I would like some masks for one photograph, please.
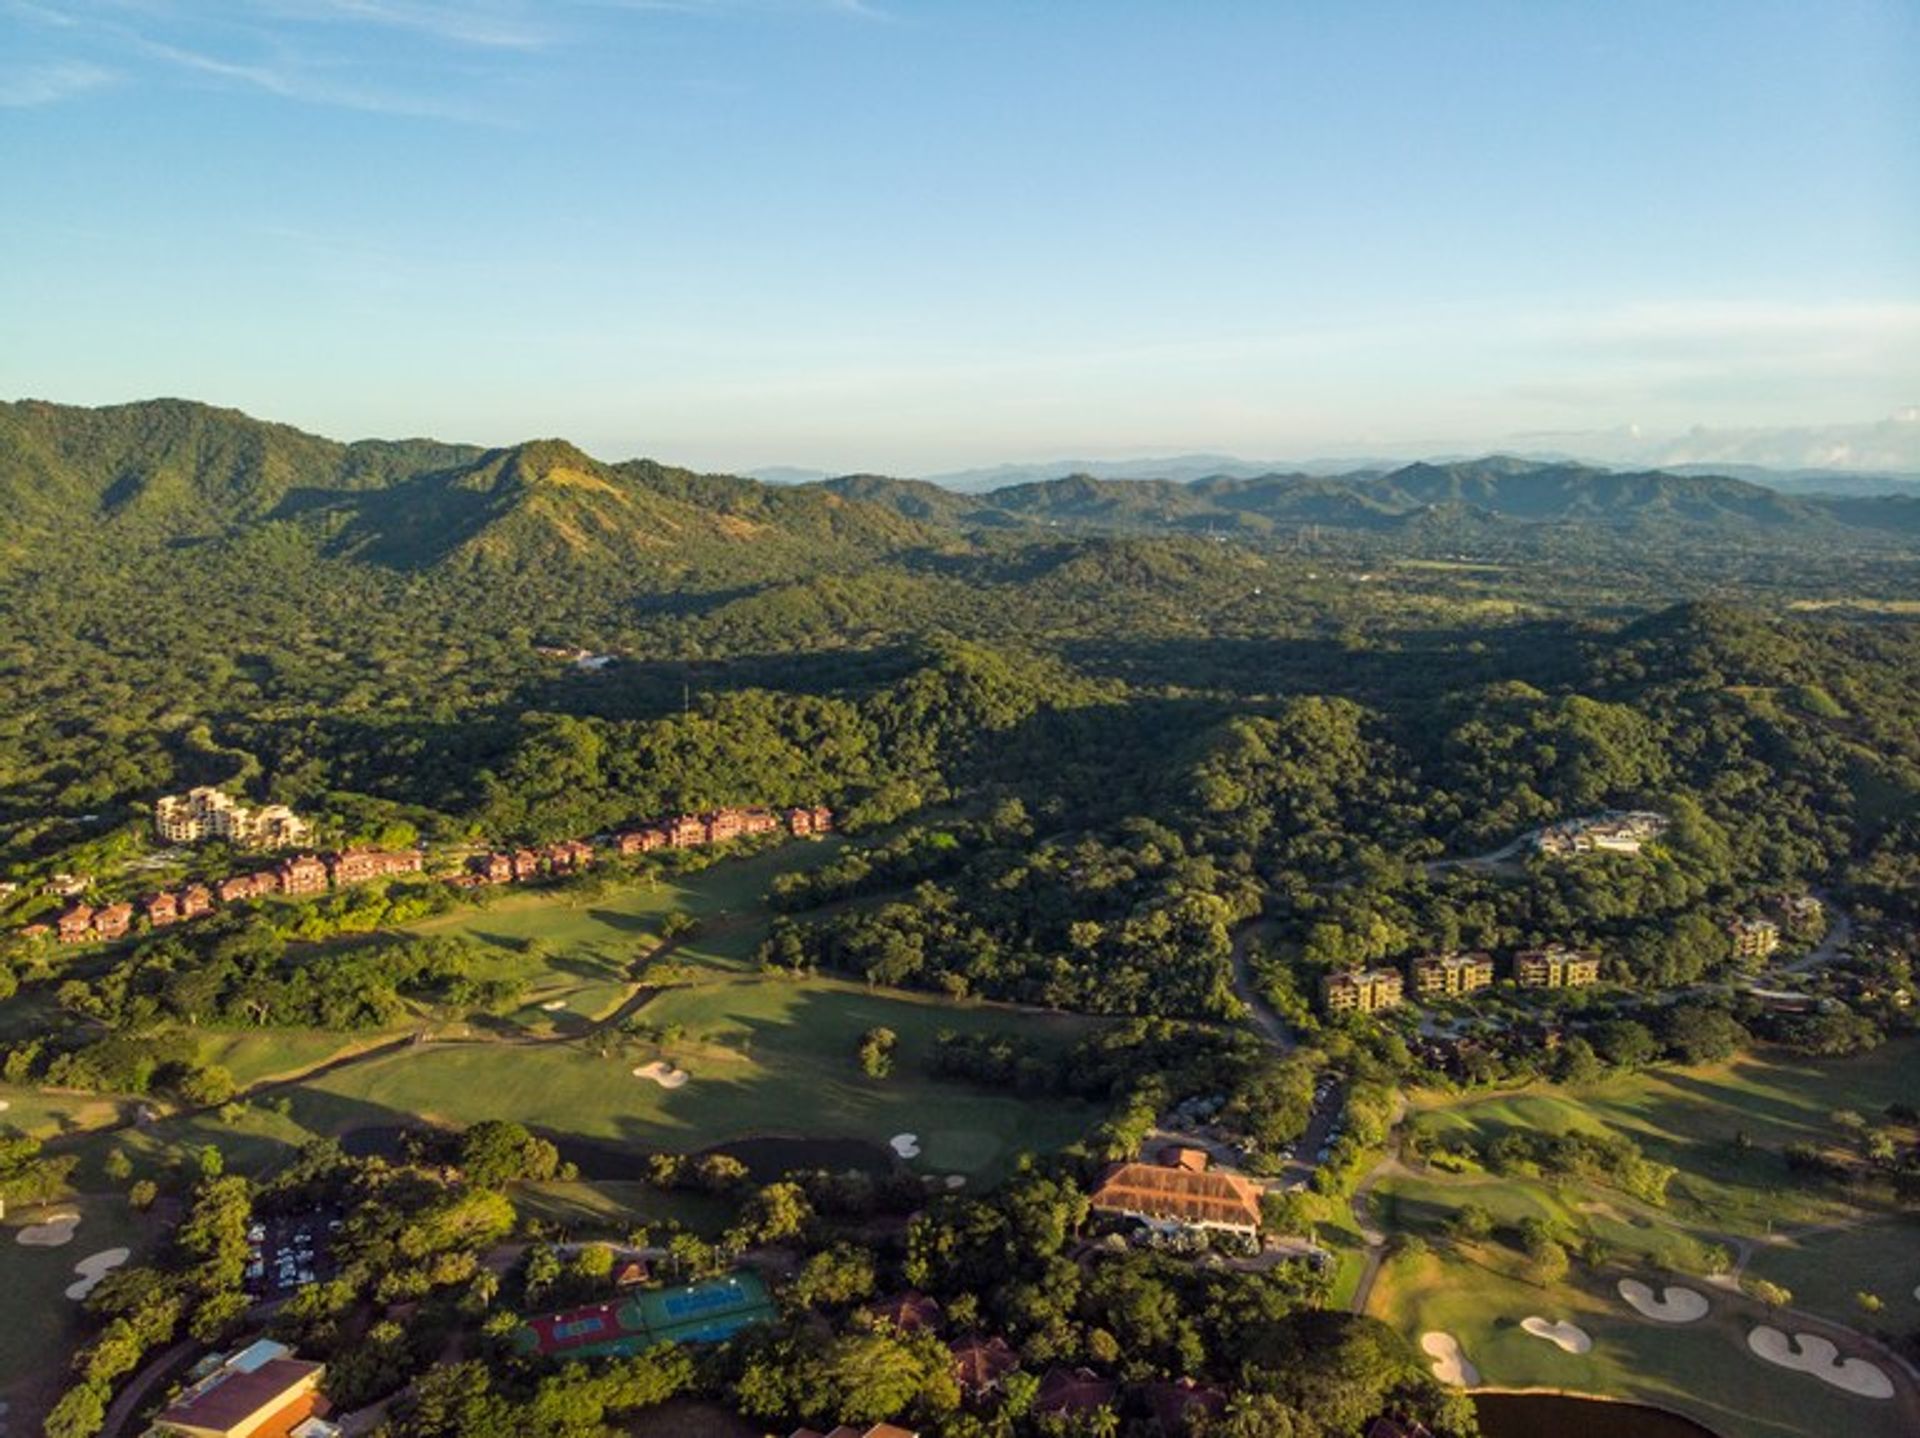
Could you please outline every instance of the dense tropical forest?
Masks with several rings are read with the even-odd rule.
[[[947,1076],[1112,1104],[1105,1157],[1138,1142],[1158,1103],[1213,1086],[1278,1135],[1303,1124],[1302,1076],[1221,1051],[1205,1081],[1137,1091],[1247,1012],[1248,990],[1379,1094],[1405,1078],[1484,1083],[1714,1057],[1763,1040],[1809,1054],[1853,1053],[1909,1028],[1914,924],[1920,923],[1920,525],[1911,499],[1786,496],[1742,480],[1491,461],[1347,476],[1161,484],[1069,478],[972,497],[873,476],[785,488],[636,461],[606,465],[555,439],[497,451],[424,440],[341,444],[201,405],[169,401],[99,410],[0,404],[0,997],[37,1004],[32,1033],[8,1032],[6,1081],[220,1106],[233,1080],[194,1057],[204,1027],[378,1030],[413,1004],[484,1013],[518,997],[471,945],[392,931],[473,899],[401,881],[292,906],[246,906],[67,961],[21,931],[71,902],[132,899],[155,875],[213,879],[241,857],[217,845],[156,859],[154,801],[199,784],[296,810],[329,848],[424,846],[444,873],[477,848],[548,843],[725,806],[831,805],[850,844],[777,882],[762,969],[1117,1019],[1132,1062],[1108,1074],[1000,1042],[942,1041]],[[1117,1361],[1143,1382],[1202,1372],[1245,1393],[1217,1434],[1334,1434],[1390,1407],[1469,1433],[1473,1421],[1367,1322],[1316,1313],[1312,1274],[1215,1275],[1140,1256],[1085,1279],[1067,1254],[1085,1212],[1070,1170],[1038,1167],[993,1197],[949,1202],[910,1220],[875,1274],[825,1192],[741,1243],[807,1234],[795,1261],[832,1325],[776,1328],[704,1368],[640,1359],[594,1378],[456,1367],[419,1388],[396,1434],[599,1433],[602,1417],[699,1390],[768,1419],[911,1411],[942,1435],[1081,1431],[965,1414],[913,1341],[851,1324],[857,1302],[904,1283],[989,1317],[1038,1360]],[[448,1312],[483,1313],[498,1285],[473,1254],[512,1225],[488,1183],[316,1154],[265,1188],[266,1202],[328,1201],[354,1213],[346,1273],[296,1314],[320,1342],[361,1297],[403,1293],[398,1254],[439,1264]],[[1435,950],[1514,951],[1555,943],[1601,955],[1602,991],[1542,995],[1518,1012],[1568,1040],[1483,1045],[1441,1067],[1411,1028],[1328,1013],[1317,999],[1325,976]],[[232,1328],[233,1183],[216,1172],[182,1189],[189,1216],[160,1265],[103,1287],[95,1309],[133,1357],[98,1341],[82,1411],[163,1334]],[[1787,1014],[1717,982],[1750,969],[1727,925],[1782,895],[1818,894],[1873,934],[1840,1004]],[[1612,809],[1658,811],[1669,825],[1646,853],[1473,862],[1545,823]],[[396,1373],[413,1372],[436,1333],[384,1337]],[[22,1151],[15,1193],[50,1181]],[[355,1366],[377,1362],[370,1345],[331,1334]],[[351,1364],[358,1397],[385,1391]]]

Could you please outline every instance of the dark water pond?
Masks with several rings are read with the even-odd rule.
[[[1481,1394],[1474,1400],[1484,1438],[1716,1438],[1712,1431],[1687,1418],[1631,1404],[1555,1395],[1519,1394]]]

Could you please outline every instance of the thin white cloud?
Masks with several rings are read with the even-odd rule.
[[[456,120],[471,123],[498,122],[481,111],[427,95],[390,93],[343,85],[291,64],[265,64],[234,61],[189,48],[134,36],[134,42],[141,53],[178,68],[238,83],[290,100],[374,113]]]
[[[542,50],[556,42],[557,32],[531,17],[523,6],[462,3],[433,3],[429,0],[270,0],[265,8],[269,16],[286,20],[356,24],[410,31],[435,39],[473,47],[518,50]]]
[[[84,61],[58,61],[47,63],[0,68],[0,107],[25,108],[54,104],[101,88],[114,82],[114,73],[104,67]]]

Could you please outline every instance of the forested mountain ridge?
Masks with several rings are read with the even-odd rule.
[[[1145,479],[1101,479],[1079,474],[991,491],[950,506],[929,503],[924,484],[866,478],[828,481],[824,486],[948,523],[976,526],[1009,521],[1110,530],[1260,532],[1311,525],[1386,532],[1424,521],[1437,512],[1450,521],[1628,527],[1681,525],[1731,535],[1771,535],[1792,527],[1836,534],[1842,527],[1899,532],[1912,528],[1908,499],[1792,497],[1744,479],[1654,471],[1622,472],[1569,463],[1543,463],[1495,456],[1452,464],[1415,463],[1384,473],[1371,469],[1344,476],[1277,474],[1249,478],[1218,476],[1185,482]]]
[[[776,485],[638,460],[605,463],[556,438],[496,450],[426,439],[342,443],[189,400],[159,400],[92,409],[30,401],[0,404],[0,561],[21,559],[43,542],[105,535],[119,548],[201,541],[281,524],[329,554],[407,571],[535,573],[560,562],[603,572],[615,586],[638,575],[732,574],[758,582],[976,539],[1059,531],[1289,538],[1311,528],[1414,544],[1559,542],[1569,536],[1637,536],[1663,542],[1680,533],[1760,545],[1903,543],[1920,530],[1920,501],[1907,496],[1790,496],[1740,478],[1656,471],[1628,472],[1502,457],[1328,476],[1303,473],[1187,480],[1064,478],[963,495],[925,482],[859,474],[807,485]]]
[[[177,399],[90,409],[27,401],[0,405],[0,509],[10,520],[4,554],[18,559],[40,541],[104,535],[121,548],[214,539],[274,524],[287,524],[327,553],[399,569],[536,570],[559,563],[591,568],[680,570],[704,564],[763,571],[776,556],[794,567],[934,543],[937,537],[890,510],[819,491],[775,488],[727,476],[706,476],[642,460],[606,465],[562,440],[541,440],[495,450],[428,440],[338,442],[222,409]]]

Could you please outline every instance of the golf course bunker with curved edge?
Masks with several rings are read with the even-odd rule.
[[[84,1300],[111,1271],[125,1264],[130,1256],[130,1250],[125,1247],[114,1247],[89,1256],[75,1265],[73,1271],[81,1277],[65,1290],[65,1297],[76,1301]]]
[[[1693,1323],[1703,1318],[1711,1311],[1707,1297],[1694,1290],[1678,1286],[1666,1286],[1658,1295],[1649,1285],[1634,1279],[1621,1279],[1617,1286],[1620,1297],[1643,1316],[1654,1321],[1672,1324]]]
[[[1778,1366],[1806,1373],[1846,1392],[1871,1399],[1891,1399],[1895,1392],[1891,1378],[1878,1366],[1859,1358],[1840,1358],[1835,1344],[1824,1337],[1808,1333],[1788,1334],[1773,1327],[1762,1325],[1752,1330],[1748,1337],[1748,1346],[1759,1358]]]
[[[1529,1335],[1553,1343],[1566,1353],[1580,1355],[1590,1352],[1593,1345],[1591,1337],[1583,1328],[1566,1321],[1550,1321],[1535,1314],[1521,1320],[1520,1328]]]
[[[635,1068],[631,1071],[635,1077],[649,1080],[664,1089],[677,1089],[685,1086],[690,1079],[687,1072],[662,1061],[655,1061]]]
[[[1467,1357],[1456,1338],[1452,1334],[1430,1330],[1420,1336],[1420,1347],[1433,1361],[1431,1365],[1434,1374],[1441,1382],[1453,1386],[1469,1388],[1478,1386],[1481,1381],[1479,1371]]]
[[[81,1221],[81,1215],[67,1209],[49,1215],[39,1222],[22,1227],[15,1237],[20,1245],[32,1247],[59,1247],[70,1243]]]
[[[897,1156],[903,1159],[910,1159],[918,1156],[921,1151],[918,1135],[913,1133],[902,1133],[896,1135],[889,1140],[890,1145]]]

